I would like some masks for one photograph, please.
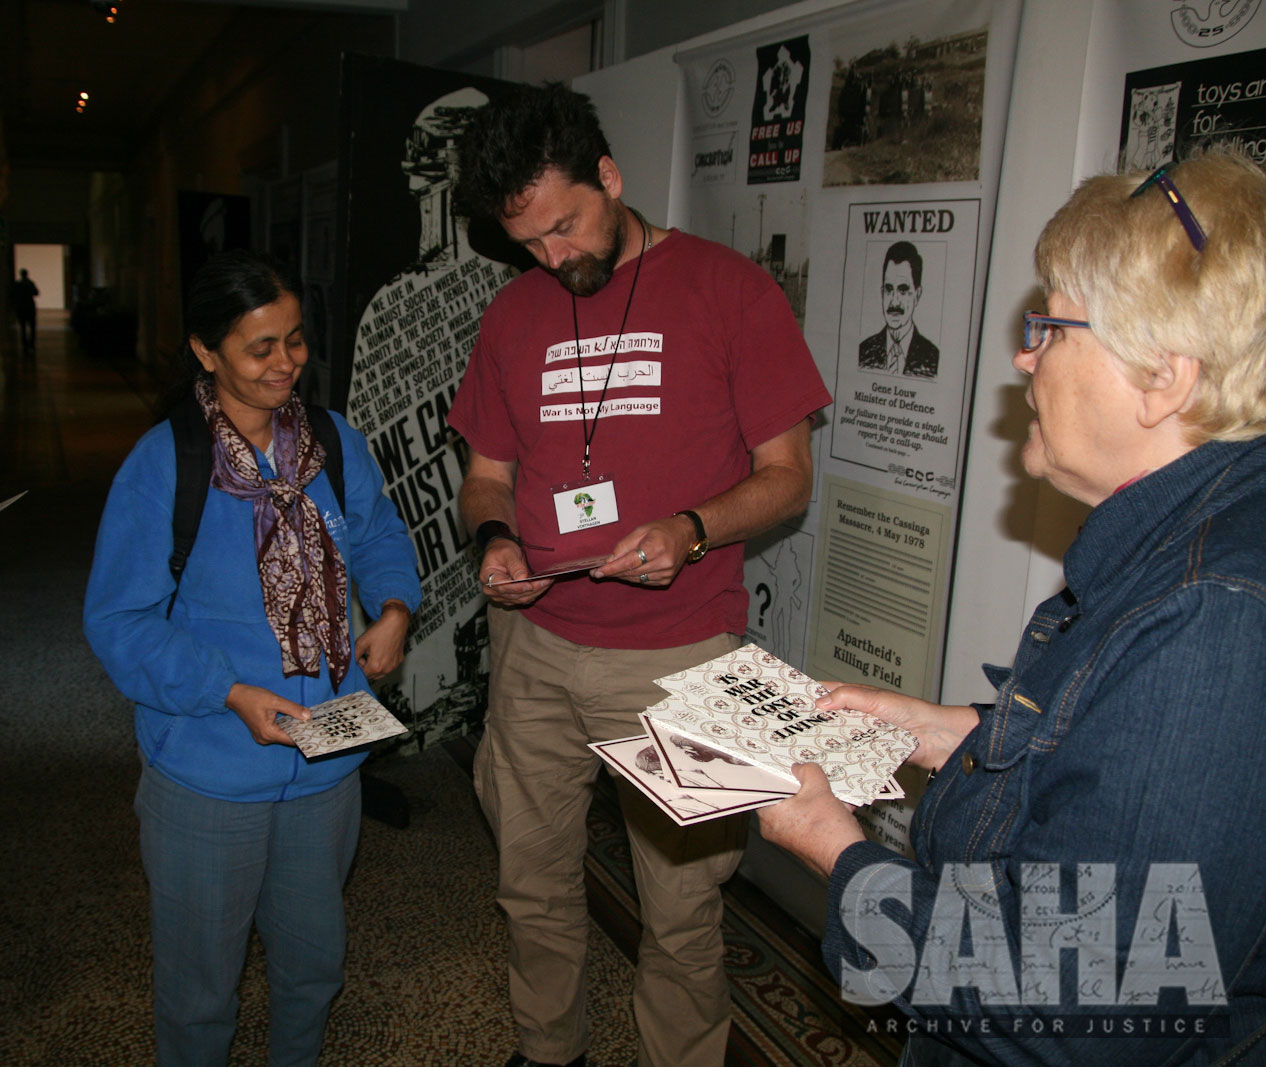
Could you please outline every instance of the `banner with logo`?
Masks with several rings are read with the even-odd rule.
[[[367,437],[389,494],[409,529],[417,552],[424,601],[410,624],[403,667],[377,694],[410,731],[399,744],[408,748],[428,745],[466,732],[481,720],[488,686],[486,607],[456,502],[465,466],[458,439],[447,427],[446,416],[476,336],[482,311],[514,270],[474,250],[451,205],[456,141],[471,113],[498,91],[500,83],[394,61],[348,54],[344,57],[339,266],[340,290],[348,294],[337,349],[352,356],[334,369],[336,406],[340,381],[346,387],[346,417]]]
[[[749,638],[819,679],[877,684],[933,699],[938,695],[947,599],[983,289],[1021,5],[1018,0],[910,0],[901,3],[843,5],[814,19],[681,56],[691,124],[690,230],[741,251],[770,272],[787,296],[836,401],[813,434],[817,483],[813,501],[805,517],[748,545]],[[880,840],[904,848],[910,806],[880,805],[872,809],[870,830]]]

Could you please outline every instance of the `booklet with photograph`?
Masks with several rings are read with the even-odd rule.
[[[789,787],[784,778],[679,731],[664,722],[653,719],[650,713],[661,707],[658,703],[639,716],[658,752],[666,775],[680,788],[692,790],[748,790],[790,796],[796,792],[797,786]]]
[[[689,791],[681,789],[666,775],[658,749],[648,736],[637,736],[613,741],[592,743],[588,746],[606,762],[639,789],[681,827],[762,807],[785,799],[785,794],[731,790]]]
[[[648,709],[645,718],[653,728],[672,730],[772,773],[795,789],[799,786],[791,767],[796,763],[815,762],[822,767],[836,796],[857,806],[900,794],[891,775],[918,745],[915,736],[874,716],[853,710],[818,710],[815,699],[827,693],[826,687],[752,643],[714,660],[656,680],[671,696]],[[683,766],[683,759],[671,757],[674,768]]]
[[[304,756],[309,759],[360,746],[406,732],[407,728],[367,691],[356,691],[311,707],[312,718],[305,723],[284,715],[278,716],[278,724],[294,741]]]

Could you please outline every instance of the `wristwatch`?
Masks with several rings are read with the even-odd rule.
[[[702,559],[709,548],[709,542],[704,525],[699,515],[694,510],[684,510],[676,513],[674,517],[680,515],[689,518],[693,525],[695,531],[696,539],[689,547],[686,558],[687,563],[695,563]]]

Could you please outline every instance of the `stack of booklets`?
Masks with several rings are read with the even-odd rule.
[[[644,735],[590,745],[608,764],[631,781],[681,826],[777,803],[800,788],[791,768],[798,763],[816,762],[825,773],[837,798],[857,806],[905,796],[892,775],[918,745],[914,735],[875,716],[852,710],[822,710],[815,702],[828,688],[753,643],[696,667],[655,680],[669,695],[640,714]]]

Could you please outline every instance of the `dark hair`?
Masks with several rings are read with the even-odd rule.
[[[888,263],[900,263],[904,262],[910,264],[913,283],[916,288],[921,288],[922,266],[922,259],[914,244],[908,241],[898,241],[889,247],[885,255],[882,267],[882,273],[886,273]]]
[[[197,337],[209,350],[217,350],[242,316],[277,300],[286,292],[300,299],[300,288],[287,267],[268,253],[242,249],[214,253],[196,273],[190,287],[186,309],[186,337]]]
[[[188,338],[197,337],[206,348],[216,351],[243,315],[276,301],[286,292],[302,300],[301,288],[289,267],[266,252],[241,249],[215,253],[197,270],[189,288],[185,309],[185,340],[174,378],[161,406],[162,415],[183,398],[202,369],[191,348]]]
[[[540,86],[517,85],[473,113],[459,143],[457,184],[454,195],[457,212],[468,219],[500,219],[509,200],[539,178],[548,168],[556,168],[572,182],[602,189],[597,163],[611,152],[590,98],[554,81]]]

